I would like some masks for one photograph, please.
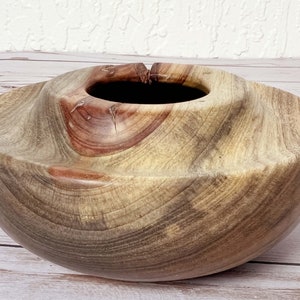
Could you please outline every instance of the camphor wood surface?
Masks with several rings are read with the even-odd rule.
[[[300,149],[299,98],[283,91],[246,81],[234,75],[200,66],[167,64],[154,64],[149,72],[141,63],[119,66],[99,66],[64,74],[51,81],[21,88],[0,96],[1,201],[0,206],[1,225],[13,238],[35,253],[57,263],[85,273],[126,280],[151,281],[179,279],[204,275],[231,268],[259,255],[271,246],[296,224],[299,214]],[[178,103],[156,104],[143,104],[111,102],[92,97],[88,93],[95,84],[117,81],[141,82],[146,85],[158,83],[175,83],[204,91],[207,95],[198,99]]]

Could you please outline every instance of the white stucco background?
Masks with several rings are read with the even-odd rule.
[[[300,0],[167,0],[36,0],[0,0],[0,51],[70,51],[149,55],[195,57],[228,57],[232,58],[245,57],[257,58],[266,57],[300,57]]]

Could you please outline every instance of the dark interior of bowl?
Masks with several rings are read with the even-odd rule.
[[[116,102],[127,103],[150,104],[158,104],[175,103],[188,101],[198,99],[207,95],[207,93],[199,89],[186,86],[176,83],[169,83],[153,82],[150,84],[146,84],[141,82],[119,81],[118,82],[102,83],[97,83],[88,88],[87,91],[91,96],[102,99]]]

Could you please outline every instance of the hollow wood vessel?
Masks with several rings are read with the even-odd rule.
[[[300,98],[283,91],[245,80],[232,74],[202,66],[156,63],[148,70],[142,63],[116,66],[100,66],[78,70],[59,76],[52,80],[20,88],[0,96],[0,226],[13,238],[27,249],[53,262],[84,273],[122,280],[141,281],[158,281],[182,279],[210,274],[228,269],[250,260],[268,249],[296,225],[300,214]]]

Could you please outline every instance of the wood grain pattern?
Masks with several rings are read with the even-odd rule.
[[[278,264],[283,265],[285,264],[290,265],[290,264],[295,265],[300,265],[300,225],[298,225],[291,233],[269,250],[264,253],[258,257],[254,259],[255,262],[270,263]],[[14,247],[12,248],[18,247],[22,247],[8,236],[4,231],[0,229],[0,247],[9,247],[7,248]],[[22,264],[21,260],[18,264]]]
[[[228,73],[198,66],[189,66],[187,75],[185,65],[159,64],[155,66],[155,77],[162,82],[175,82],[209,91],[208,95],[198,100],[164,105],[118,104],[117,114],[112,114],[110,108],[117,104],[95,99],[86,93],[86,88],[95,81],[103,80],[102,66],[71,72],[48,82],[22,88],[0,97],[1,135],[1,191],[4,196],[0,204],[2,226],[23,245],[34,252],[53,261],[87,273],[127,280],[166,280],[192,277],[220,271],[242,263],[262,253],[287,232],[296,222],[299,215],[299,121],[300,103],[299,98],[285,92],[246,81]],[[115,122],[121,127],[121,146],[117,144]],[[106,137],[100,137],[102,146],[98,144],[103,124],[109,124],[101,134],[111,133]],[[97,121],[93,128],[83,128],[94,117]],[[147,133],[140,139],[133,138],[136,131]],[[70,121],[79,128],[71,133]],[[110,67],[116,74],[124,67]],[[103,140],[110,142],[105,147],[110,151],[103,151]],[[126,137],[135,141],[126,145]]]

